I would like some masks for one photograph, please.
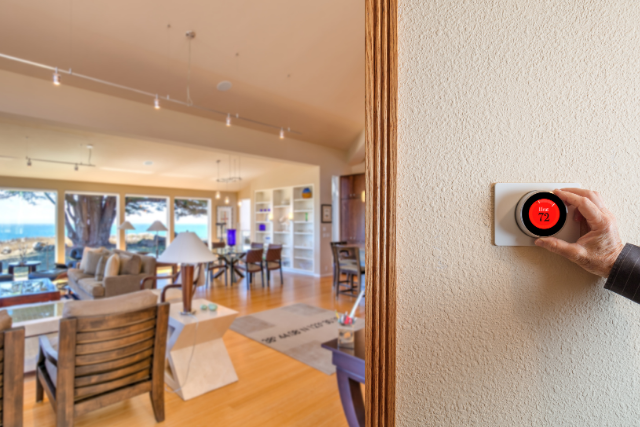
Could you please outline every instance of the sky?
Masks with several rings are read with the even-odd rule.
[[[31,204],[19,197],[14,197],[7,199],[0,199],[0,224],[53,224],[55,221],[55,205],[48,200],[39,200]],[[167,225],[167,212],[165,208],[163,211],[157,211],[127,216],[128,220],[135,224],[150,224],[156,220],[160,220],[163,224]],[[207,224],[207,218],[203,216],[201,217],[184,217],[176,221],[176,224]]]

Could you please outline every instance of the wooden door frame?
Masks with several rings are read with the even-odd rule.
[[[365,115],[366,221],[366,393],[365,401],[366,427],[391,427],[395,425],[396,345],[396,224],[397,116],[397,0],[366,0],[366,56]]]

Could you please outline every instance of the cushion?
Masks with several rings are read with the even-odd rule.
[[[105,289],[102,282],[95,279],[95,277],[88,277],[82,279],[77,282],[78,287],[80,287],[83,291],[89,295],[93,296],[95,298],[99,298],[104,297],[105,293]]]
[[[142,264],[141,258],[137,255],[129,255],[120,253],[119,258],[120,256],[120,267],[119,274],[123,274],[134,275],[140,274],[141,270]]]
[[[92,276],[84,273],[82,270],[78,269],[69,269],[67,272],[68,278],[72,281],[76,283],[80,280],[89,277],[94,277]]]
[[[158,296],[149,290],[144,290],[114,297],[107,298],[96,300],[70,301],[64,304],[62,317],[66,318],[75,317],[105,315],[122,313],[138,311],[150,307],[157,306]]]
[[[103,248],[94,249],[90,248],[85,248],[80,266],[80,268],[85,274],[94,275],[96,274],[96,269],[99,261],[104,251]]]
[[[12,319],[7,312],[8,311],[2,310],[4,311],[0,311],[0,331],[5,330],[11,329],[12,325]]]
[[[105,267],[104,277],[108,277],[117,276],[120,270],[120,259],[119,255],[114,253],[109,257]]]
[[[111,254],[107,252],[106,252],[101,255],[96,268],[95,279],[98,281],[102,281],[105,275],[105,270],[107,263],[108,259],[110,258]]]

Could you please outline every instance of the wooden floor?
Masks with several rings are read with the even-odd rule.
[[[259,426],[347,426],[340,402],[335,374],[329,376],[289,357],[229,330],[223,337],[240,381],[186,402],[168,390],[165,395],[166,409],[166,419],[162,426],[186,426],[190,427],[209,426],[242,427]],[[241,316],[299,302],[342,312],[349,310],[356,299],[342,294],[336,302],[332,289],[330,277],[320,278],[285,273],[285,282],[281,287],[277,272],[270,288],[262,288],[258,278],[249,292],[244,281],[226,289],[222,280],[216,280],[212,288],[200,290],[196,297],[202,297],[239,311]],[[143,395],[77,418],[76,426],[144,427],[156,425],[148,395]],[[54,412],[49,402],[35,403],[35,381],[33,376],[28,376],[25,385],[25,409],[24,426],[43,427],[55,426]],[[358,309],[357,317],[364,318],[364,301]]]

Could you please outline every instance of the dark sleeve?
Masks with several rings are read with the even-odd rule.
[[[614,264],[605,285],[605,289],[612,291],[632,300],[637,303],[640,303],[640,247],[630,244],[626,244]]]

